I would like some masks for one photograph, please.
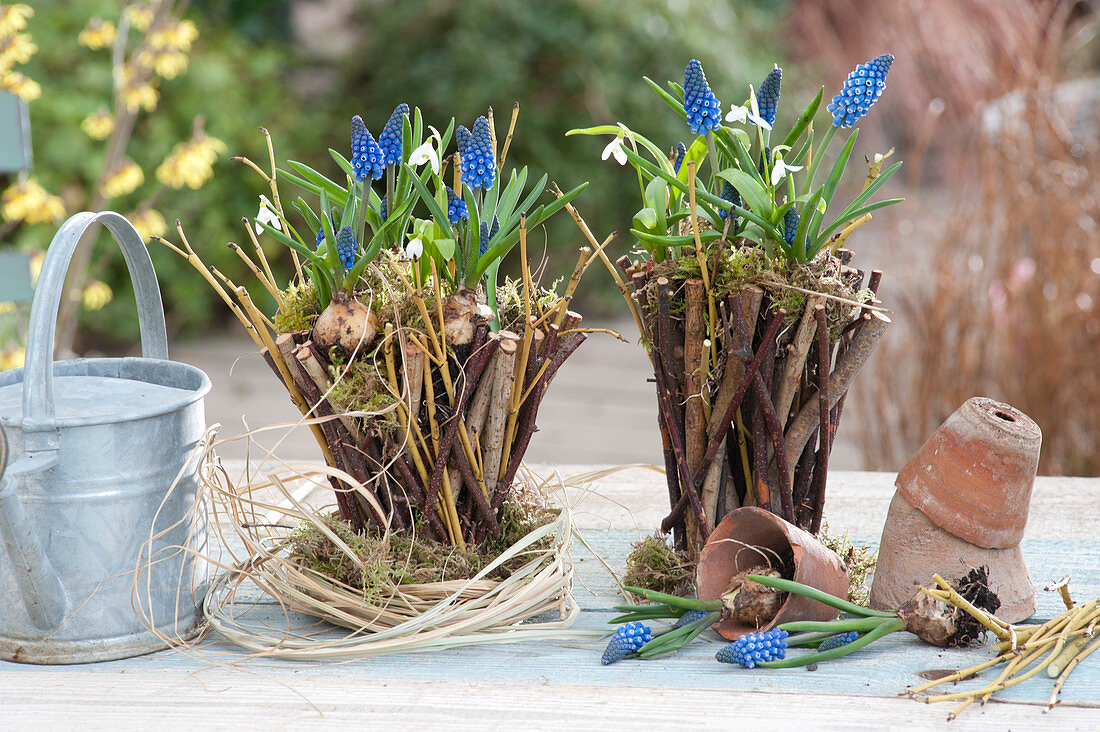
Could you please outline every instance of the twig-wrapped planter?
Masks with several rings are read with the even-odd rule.
[[[796,526],[817,533],[821,523],[829,455],[847,391],[890,321],[874,303],[881,275],[851,268],[844,243],[877,210],[902,199],[870,200],[897,171],[901,163],[882,168],[889,153],[870,156],[862,189],[844,206],[839,199],[839,187],[859,132],[854,130],[831,165],[822,164],[831,141],[865,115],[882,92],[894,56],[883,54],[853,70],[827,108],[833,123],[814,127],[824,96],[823,87],[781,138],[776,123],[783,72],[777,65],[739,107],[737,99],[727,114],[710,86],[698,59],[687,62],[683,84],[646,81],[663,104],[687,121],[689,140],[658,144],[623,123],[573,130],[570,134],[615,135],[602,154],[634,167],[643,199],[630,228],[643,258],[621,257],[610,270],[629,305],[653,366],[671,510],[660,528],[694,558],[719,519],[736,508],[753,505],[770,510]]]
[[[178,226],[181,245],[167,244],[203,275],[242,323],[310,427],[325,458],[323,474],[335,492],[338,518],[295,513],[300,530],[280,538],[279,550],[246,561],[256,582],[288,605],[358,630],[412,632],[411,618],[462,606],[463,627],[503,628],[565,602],[570,590],[564,519],[512,490],[521,462],[534,432],[540,405],[556,373],[587,337],[579,315],[568,309],[579,280],[594,256],[586,247],[562,293],[549,292],[534,281],[527,259],[527,231],[564,208],[580,221],[570,202],[585,188],[583,184],[539,204],[548,189],[546,174],[529,186],[527,168],[504,175],[503,160],[512,138],[518,106],[499,154],[491,115],[477,119],[472,132],[451,122],[443,134],[423,121],[419,111],[399,104],[375,140],[360,117],[352,118],[350,158],[329,151],[346,176],[341,184],[298,162],[279,169],[269,141],[270,173],[244,159],[271,186],[254,221],[245,220],[253,254],[230,244],[278,307],[270,319],[255,305],[248,291],[203,263]],[[289,284],[279,285],[256,235],[263,233],[290,249],[295,270]],[[293,204],[301,218],[286,215],[277,181],[286,181],[319,198],[316,211],[301,197]],[[497,282],[502,258],[518,244],[522,278]],[[244,525],[239,533],[247,546],[264,547],[270,536],[252,536]],[[349,562],[360,577],[349,583],[338,568]],[[409,581],[406,563],[430,579]],[[454,132],[458,153],[443,156]],[[486,616],[473,622],[465,615],[483,610]],[[444,181],[451,164],[454,189]]]
[[[831,280],[845,296],[816,293],[806,294],[802,312],[789,313],[781,304],[792,300],[789,288],[781,283],[744,284],[725,296],[706,291],[701,278],[680,273],[660,274],[652,261],[635,265],[626,256],[617,261],[632,286],[654,371],[671,511],[660,528],[675,535],[677,545],[697,553],[718,520],[736,508],[751,504],[769,510],[801,528],[816,534],[821,524],[828,459],[848,388],[891,321],[875,307],[860,307],[854,300],[863,284],[865,274],[842,263],[850,256],[841,251],[842,258],[825,260],[824,266],[839,275]],[[704,316],[708,307],[717,311],[721,323],[708,331]],[[717,368],[706,371],[704,349],[717,354]],[[866,289],[876,293],[882,273],[873,271]]]

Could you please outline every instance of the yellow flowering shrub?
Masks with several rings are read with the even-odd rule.
[[[156,170],[156,177],[161,183],[176,189],[187,187],[197,190],[213,176],[213,166],[219,154],[225,152],[226,146],[222,141],[204,134],[200,131],[187,142],[178,144]]]
[[[154,11],[151,5],[147,3],[141,3],[135,2],[126,6],[124,13],[126,20],[130,27],[140,32],[145,32],[148,28],[154,17]]]
[[[168,231],[167,223],[160,212],[151,208],[145,207],[137,210],[128,215],[128,219],[137,231],[143,240],[147,241],[154,236],[164,236]]]
[[[105,180],[102,187],[103,196],[108,199],[124,196],[136,190],[145,180],[143,171],[132,159],[126,158],[113,170]]]
[[[106,306],[113,298],[113,292],[109,285],[101,281],[96,280],[90,283],[84,290],[82,294],[82,302],[85,308],[92,311],[99,310]]]
[[[0,76],[0,89],[4,89],[29,102],[39,98],[41,94],[41,88],[38,83],[19,72],[11,71],[5,71]]]
[[[41,95],[41,86],[36,82],[13,68],[17,65],[28,63],[37,51],[37,46],[33,43],[29,34],[20,33],[27,25],[27,19],[35,13],[29,6],[22,4],[15,5],[0,5],[0,89],[6,90],[27,101],[33,101]]]
[[[82,130],[91,138],[95,140],[103,140],[110,136],[114,128],[114,117],[105,107],[101,107],[100,109],[89,115],[82,121],[81,126]]]
[[[0,6],[0,36],[6,36],[25,29],[27,25],[27,18],[34,16],[34,10],[29,6],[22,3]]]
[[[78,42],[89,49],[96,50],[113,45],[117,38],[117,31],[113,23],[96,17],[90,20],[78,37]]]
[[[23,222],[29,224],[51,222],[58,223],[65,213],[64,204],[59,196],[50,194],[32,177],[18,181],[7,188],[0,197],[0,217],[9,222]]]

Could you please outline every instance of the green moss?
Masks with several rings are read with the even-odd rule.
[[[646,537],[640,541],[634,543],[632,550],[627,559],[622,580],[623,585],[639,587],[669,594],[681,596],[690,591],[694,583],[694,564],[685,555],[674,550],[665,535],[658,534]]]
[[[524,290],[522,281],[508,278],[497,286],[497,302],[499,316],[502,328],[518,333],[522,332],[525,315],[524,301],[523,294]],[[533,313],[550,311],[559,305],[562,298],[553,291],[536,286],[534,296],[535,303],[532,309]],[[554,283],[554,289],[559,284],[560,280]]]
[[[281,333],[286,333],[311,329],[321,311],[317,296],[316,289],[312,282],[291,283],[289,287],[282,292],[282,304],[273,321],[277,331]]]
[[[290,558],[295,562],[321,575],[361,590],[367,602],[383,603],[391,598],[399,585],[428,583],[472,578],[529,532],[554,520],[556,516],[554,511],[546,509],[542,503],[522,492],[506,502],[502,510],[502,535],[465,550],[421,538],[424,532],[393,533],[387,538],[375,531],[357,535],[348,524],[336,515],[328,515],[317,519],[351,551],[344,551],[314,523],[304,523],[290,535]],[[505,578],[531,560],[533,551],[550,547],[553,537],[548,537],[503,564],[488,576],[492,579]]]
[[[329,354],[331,376],[334,382],[328,396],[330,402],[337,411],[350,411],[381,412],[394,404],[396,400],[390,393],[383,376],[379,361],[383,357],[375,348],[375,358],[368,356],[367,360],[358,359],[348,364],[343,357],[334,350]],[[392,410],[383,417],[394,419]]]
[[[821,530],[817,538],[828,548],[837,553],[848,567],[849,575],[848,601],[866,607],[869,603],[870,586],[877,561],[877,552],[865,545],[855,546],[850,539],[848,532],[840,536],[829,535],[827,523]]]

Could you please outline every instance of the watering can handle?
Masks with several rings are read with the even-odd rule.
[[[70,217],[56,233],[45,255],[33,298],[28,329],[23,399],[23,429],[27,439],[27,451],[56,448],[53,376],[53,350],[59,306],[70,262],[79,242],[88,229],[100,223],[105,226],[121,249],[133,283],[138,312],[143,358],[168,359],[167,339],[161,296],[150,256],[140,236],[130,222],[118,213],[109,212],[83,212]]]

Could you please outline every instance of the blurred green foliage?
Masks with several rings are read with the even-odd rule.
[[[654,96],[640,78],[681,79],[688,58],[700,58],[723,104],[744,100],[748,83],[758,84],[777,59],[774,31],[786,3],[753,2],[715,3],[704,0],[642,0],[621,4],[581,0],[543,0],[534,3],[487,0],[382,0],[354,5],[314,0],[271,2],[256,0],[195,0],[188,14],[200,30],[186,74],[160,83],[161,105],[152,115],[141,114],[128,153],[145,170],[146,184],[132,195],[111,201],[110,208],[127,214],[157,186],[153,171],[176,143],[188,138],[195,116],[204,116],[207,133],[227,143],[228,156],[245,155],[266,167],[267,152],[257,126],[271,131],[279,160],[298,159],[338,175],[325,149],[346,149],[350,117],[360,113],[375,134],[398,102],[421,106],[428,120],[443,127],[451,116],[467,125],[493,105],[499,137],[503,138],[514,101],[522,106],[509,160],[548,174],[565,189],[587,179],[593,182],[578,206],[598,237],[627,228],[636,203],[636,180],[629,170],[600,159],[602,140],[563,137],[569,128],[630,119],[662,145],[688,139],[688,131]],[[26,71],[44,87],[42,97],[30,105],[36,174],[45,187],[64,196],[69,214],[81,209],[100,169],[105,147],[80,131],[81,119],[110,101],[110,53],[79,47],[75,38],[91,16],[118,19],[118,0],[61,2],[33,17],[29,28],[40,51]],[[242,284],[251,280],[224,243],[244,240],[241,217],[254,215],[265,184],[244,166],[225,160],[216,165],[214,179],[199,190],[159,191],[155,202],[171,228],[178,217],[203,260]],[[208,286],[184,261],[154,244],[151,248],[161,285],[171,332],[196,333],[230,316]],[[103,236],[93,258],[93,274],[112,286],[116,298],[103,310],[85,313],[83,346],[136,340],[136,320],[124,265]],[[552,261],[544,280],[570,270],[583,240],[571,221],[562,216],[545,235]],[[585,308],[597,307],[597,291],[610,292],[610,279],[595,273],[581,289]],[[20,248],[43,248],[54,232],[50,225],[20,231]],[[269,251],[273,264],[285,274],[289,263],[285,252]],[[616,257],[630,244],[626,235],[613,246]],[[532,252],[540,251],[541,235],[535,235]],[[257,301],[270,307],[267,297],[256,291]]]

